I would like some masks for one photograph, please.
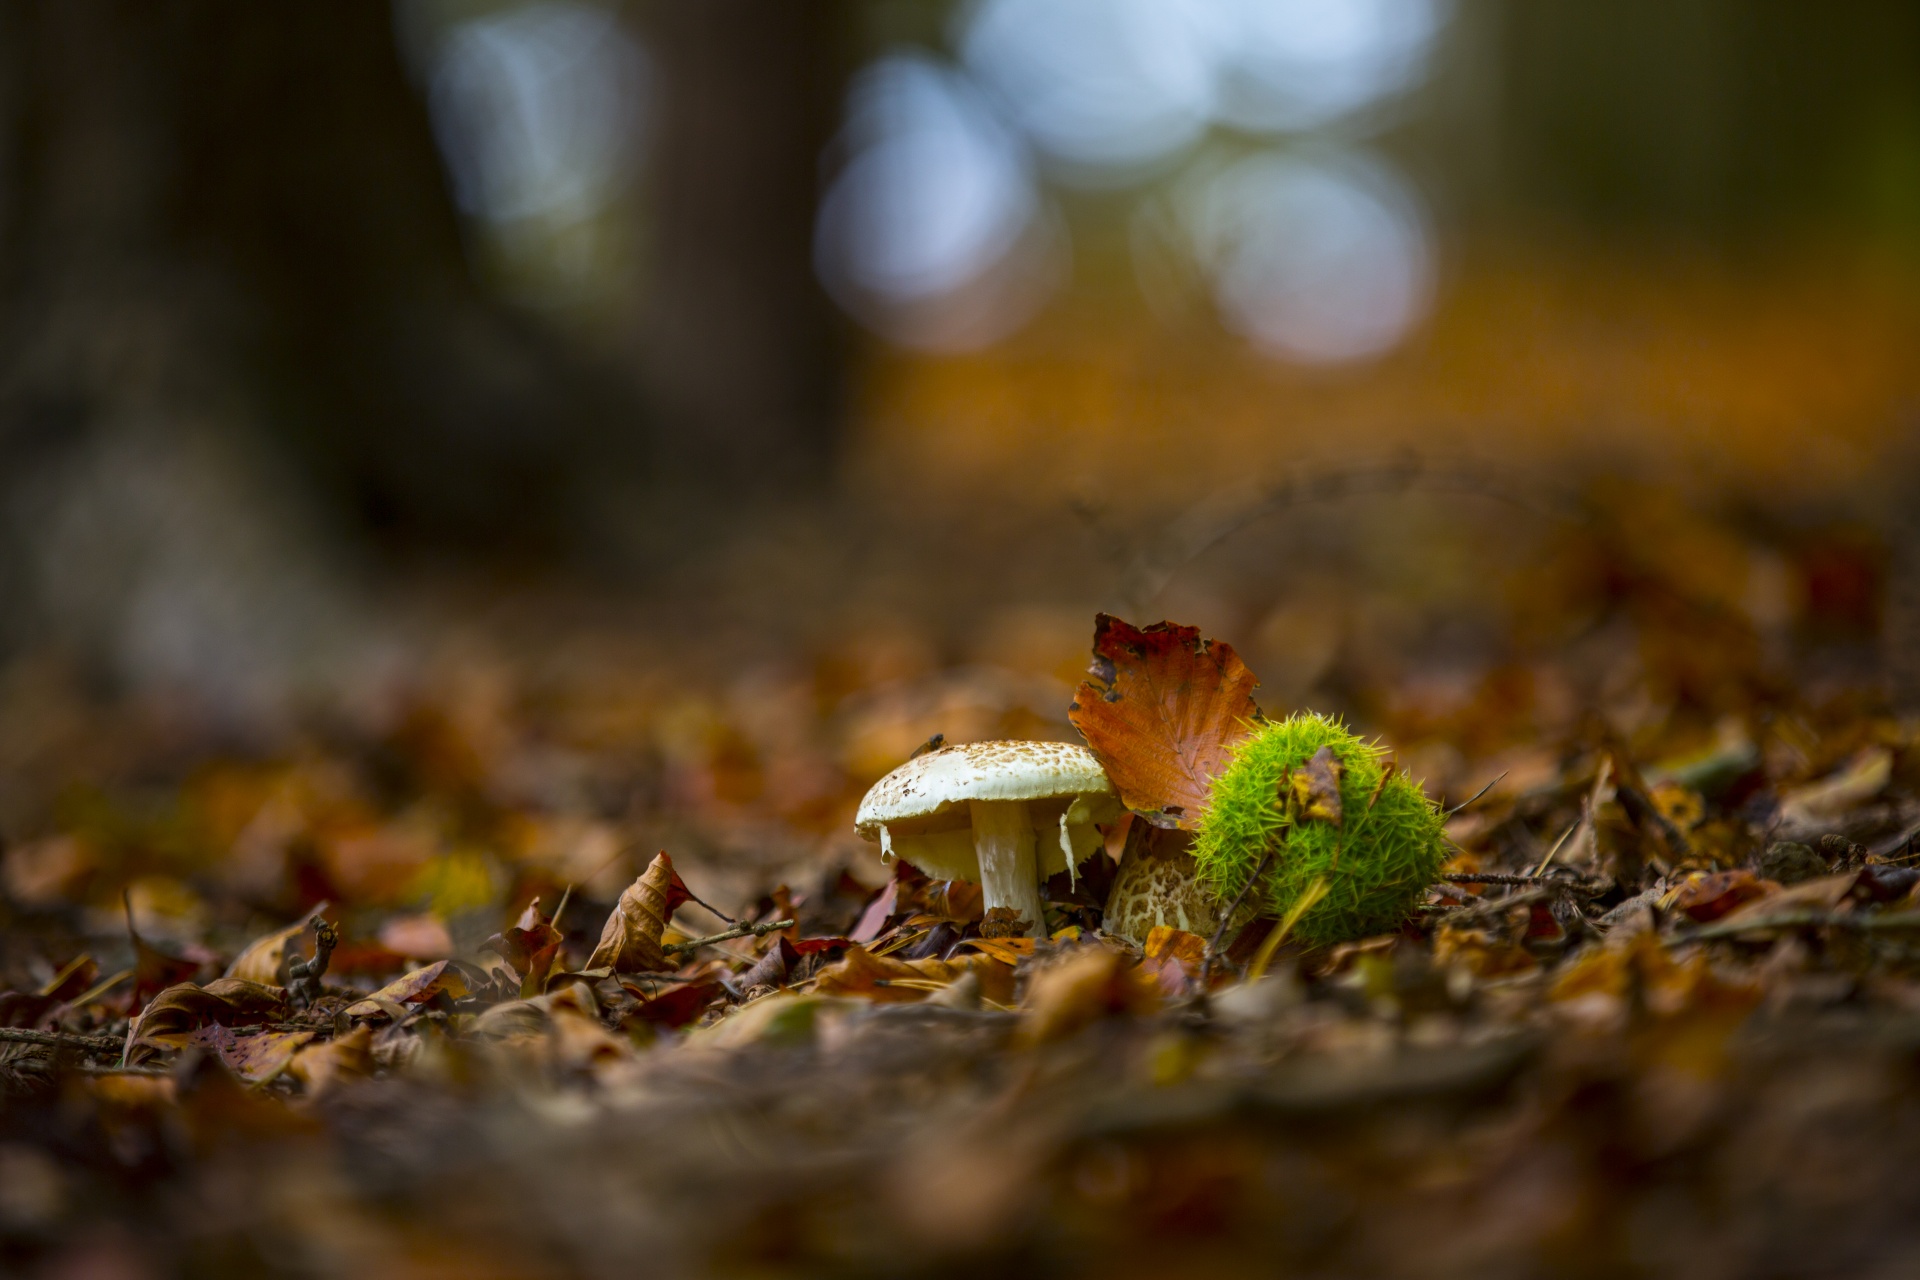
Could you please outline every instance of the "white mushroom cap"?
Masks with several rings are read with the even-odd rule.
[[[1053,874],[1085,861],[1102,843],[1093,825],[1116,820],[1122,811],[1111,784],[1092,752],[1081,746],[1054,742],[1000,741],[947,746],[908,761],[875,784],[862,801],[855,820],[858,833],[935,878],[980,880],[981,874],[971,834],[969,801],[1026,801],[1036,835],[1035,850],[1042,875]]]

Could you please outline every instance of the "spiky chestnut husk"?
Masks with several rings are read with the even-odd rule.
[[[1446,852],[1442,814],[1411,777],[1386,765],[1383,747],[1360,740],[1334,718],[1303,712],[1263,727],[1237,747],[1229,769],[1214,779],[1193,849],[1197,877],[1223,904],[1233,902],[1270,849],[1273,855],[1260,884],[1250,890],[1238,918],[1266,915],[1281,919],[1318,880],[1325,879],[1328,891],[1294,926],[1292,937],[1310,944],[1330,944],[1391,930],[1408,916],[1437,876]],[[1290,778],[1323,747],[1330,747],[1340,766],[1341,825],[1298,814],[1298,805],[1289,806]]]

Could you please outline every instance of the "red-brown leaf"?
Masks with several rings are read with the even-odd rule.
[[[501,956],[521,977],[521,998],[532,998],[541,994],[556,961],[564,937],[552,927],[550,919],[539,910],[540,900],[536,897],[523,912],[517,924],[503,933],[494,935],[481,945]]]
[[[1225,768],[1229,752],[1260,714],[1251,695],[1259,683],[1228,643],[1203,639],[1196,628],[1161,622],[1142,630],[1107,614],[1097,616],[1090,680],[1082,684],[1070,709],[1070,717],[1102,764],[1127,807],[1157,826],[1193,830],[1206,803],[1213,777]]]
[[[672,1028],[683,1026],[698,1019],[724,991],[719,981],[704,981],[679,985],[655,997],[645,998],[637,987],[628,986],[628,992],[642,996],[640,1004],[628,1014],[629,1019]]]

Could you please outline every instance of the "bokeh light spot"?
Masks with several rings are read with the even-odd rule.
[[[1062,179],[1092,183],[1128,180],[1136,171],[1189,147],[1207,128],[1213,96],[1212,50],[1202,5],[1185,0],[985,0],[966,15],[959,39],[967,67],[996,93],[1042,154],[1062,164]]]
[[[1403,179],[1380,162],[1353,153],[1307,158],[1264,152],[1192,178],[1178,194],[1179,216],[1193,254],[1208,276],[1223,323],[1258,346],[1284,358],[1311,363],[1343,362],[1377,355],[1397,344],[1428,311],[1432,289],[1432,250],[1418,200]]]
[[[429,99],[436,133],[449,165],[457,200],[467,213],[499,223],[535,218],[582,219],[598,211],[631,175],[638,161],[636,138],[647,70],[643,54],[606,9],[567,0],[551,0],[467,20],[449,30],[433,61]]]
[[[847,158],[819,206],[815,240],[815,266],[825,287],[848,313],[890,340],[921,348],[958,350],[990,343],[1023,323],[1059,280],[1063,241],[1055,219],[1046,216],[1020,142],[999,122],[967,79],[923,54],[901,52],[885,56],[860,74],[851,87],[840,149]]]

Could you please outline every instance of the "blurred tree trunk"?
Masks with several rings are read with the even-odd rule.
[[[390,7],[380,0],[260,4],[194,0],[17,0],[0,11],[0,503],[7,641],[75,646],[138,678],[221,682],[309,642],[338,592],[319,529],[360,529],[375,548],[440,547],[545,553],[562,541],[582,483],[632,470],[641,423],[619,396],[486,298],[472,282],[424,107],[399,62]]]
[[[662,411],[661,460],[676,480],[735,486],[742,482],[809,485],[822,478],[831,459],[840,400],[839,325],[811,270],[811,230],[818,193],[820,156],[834,128],[844,76],[843,5],[835,0],[659,0],[642,12],[660,78],[650,160],[656,263],[646,293],[642,341],[650,385]]]

